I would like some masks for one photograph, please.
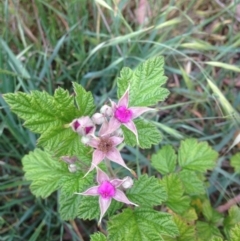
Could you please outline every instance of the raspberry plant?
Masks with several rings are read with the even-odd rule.
[[[153,108],[159,101],[163,101],[169,96],[169,91],[162,87],[167,79],[164,75],[164,62],[163,57],[156,57],[141,64],[134,70],[123,68],[117,82],[118,101],[111,100],[97,112],[93,96],[77,83],[73,83],[74,94],[70,95],[68,91],[61,88],[56,89],[53,97],[43,91],[33,91],[29,93],[20,92],[5,94],[4,98],[14,112],[25,121],[25,127],[36,133],[40,134],[36,149],[25,156],[22,161],[26,179],[31,181],[30,191],[38,197],[46,198],[54,192],[58,191],[59,212],[63,220],[69,220],[77,218],[86,219],[97,219],[102,228],[106,229],[108,235],[98,232],[90,236],[92,241],[157,241],[161,240],[168,241],[176,240],[183,241],[204,240],[219,241],[223,240],[240,241],[240,209],[235,206],[230,209],[228,215],[224,216],[213,208],[207,196],[207,183],[205,175],[207,171],[214,168],[219,154],[205,142],[199,142],[195,139],[182,140],[177,152],[173,146],[165,145],[151,156],[151,165],[156,171],[155,177],[144,174],[137,176],[135,171],[136,165],[129,167],[121,155],[122,142],[132,147],[149,148],[160,143],[162,137],[160,132],[150,120],[144,118],[144,113],[157,111]],[[238,154],[232,158],[232,162],[239,171],[239,165],[236,160]],[[124,169],[118,176],[115,167]]]

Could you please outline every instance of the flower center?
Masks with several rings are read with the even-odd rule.
[[[93,126],[88,126],[90,127],[85,127],[85,133],[88,134],[89,134],[89,133],[93,128]]]
[[[74,130],[78,130],[77,129],[80,125],[80,123],[76,120],[73,124],[73,125]]]
[[[99,187],[98,186],[98,190],[99,196],[100,194],[102,198],[111,198],[115,195],[116,191],[115,187],[108,181],[103,181]]]
[[[117,107],[114,114],[115,118],[117,118],[117,120],[118,120],[122,123],[126,123],[130,121],[132,118],[133,113],[132,112],[131,110],[124,106],[120,106],[118,107]]]
[[[111,151],[112,147],[113,147],[113,143],[112,142],[109,138],[105,138],[101,137],[100,140],[100,141],[98,145],[98,149],[103,152],[106,153],[110,151]]]

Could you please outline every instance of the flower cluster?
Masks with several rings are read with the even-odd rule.
[[[97,168],[97,181],[98,185],[90,188],[82,193],[76,193],[76,194],[96,196],[99,196],[100,213],[101,212],[99,223],[102,219],[102,218],[110,205],[112,198],[121,202],[137,206],[137,204],[131,202],[120,188],[128,188],[132,186],[133,182],[131,178],[127,177],[123,179],[110,179],[107,174],[98,168],[99,163],[106,159],[119,164],[134,174],[134,171],[127,167],[117,147],[120,144],[124,141],[123,135],[120,127],[123,125],[135,134],[138,143],[138,132],[133,120],[145,112],[153,109],[144,107],[129,107],[129,87],[117,103],[111,101],[111,106],[104,105],[100,110],[100,113],[96,113],[91,117],[86,116],[75,119],[70,124],[73,131],[78,133],[82,136],[81,141],[86,145],[88,145],[94,148],[91,165],[85,176],[95,168]],[[98,130],[97,125],[100,126],[97,135],[94,133]]]

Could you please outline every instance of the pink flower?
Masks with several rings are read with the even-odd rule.
[[[142,114],[147,111],[153,110],[153,109],[145,107],[128,107],[129,103],[129,87],[124,94],[120,99],[116,105],[116,103],[111,101],[112,106],[113,114],[109,122],[109,126],[107,131],[104,134],[106,135],[111,133],[118,129],[122,124],[135,134],[138,143],[138,136],[137,129],[133,121],[134,119],[138,117]]]
[[[116,189],[124,183],[126,178],[124,179],[112,179],[111,181],[107,174],[100,169],[98,167],[97,172],[97,180],[98,186],[94,186],[86,190],[85,192],[81,193],[76,193],[74,194],[86,195],[95,196],[99,196],[100,215],[99,224],[100,224],[103,217],[109,207],[111,203],[111,200],[114,199],[120,202],[133,205],[138,206],[138,205],[130,201],[126,196],[122,190]]]
[[[96,129],[94,124],[90,118],[91,117],[85,116],[81,117],[77,119],[74,119],[70,124],[73,130],[74,131],[78,133],[83,136],[89,135],[94,133],[95,129]]]
[[[95,168],[100,162],[106,158],[124,167],[130,171],[130,172],[134,172],[132,170],[127,167],[124,161],[121,156],[120,152],[117,150],[116,146],[123,142],[124,139],[122,137],[106,135],[102,136],[106,131],[108,127],[108,123],[105,121],[102,125],[99,131],[99,137],[93,136],[93,138],[91,138],[87,144],[95,149],[93,153],[92,161],[91,166],[87,173],[86,172],[85,176]]]

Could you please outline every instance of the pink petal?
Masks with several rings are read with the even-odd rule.
[[[124,138],[119,137],[115,136],[113,136],[109,138],[112,142],[114,146],[116,146],[123,142]]]
[[[125,179],[121,180],[123,179],[114,179],[109,182],[115,187],[118,187],[122,185],[123,182],[125,182]]]
[[[109,123],[106,121],[104,121],[99,131],[99,136],[100,136],[104,135],[107,131],[109,127]]]
[[[119,106],[123,106],[128,107],[129,99],[129,86],[123,95],[118,102],[117,106],[118,105]]]
[[[94,126],[94,125],[90,117],[88,116],[82,116],[84,117],[80,117],[79,120],[82,126]]]
[[[116,103],[111,100],[110,101],[112,107],[113,113],[116,107]]]
[[[89,142],[87,144],[92,147],[95,148],[97,148],[99,144],[99,142],[100,140],[95,138],[91,138]]]
[[[132,119],[134,119],[141,115],[142,114],[148,111],[153,111],[156,109],[145,107],[130,107],[132,108],[128,108],[132,111],[133,116],[132,114]]]
[[[98,184],[100,184],[104,181],[109,181],[110,180],[107,174],[104,172],[99,168],[97,168],[97,180]]]
[[[113,147],[111,151],[109,151],[106,155],[107,158],[112,161],[119,164],[120,165],[124,167],[131,172],[131,169],[127,167],[125,163],[120,154],[120,153],[117,149]]]
[[[108,124],[108,128],[106,132],[101,134],[103,135],[102,136],[109,134],[110,134],[118,129],[121,125],[121,124],[115,117],[111,117],[111,118]]]
[[[117,189],[114,197],[113,198],[118,201],[121,202],[128,204],[129,204],[133,205],[138,206],[138,205],[130,201],[126,196],[121,190]]]
[[[84,192],[83,193],[79,193],[75,192],[75,194],[85,195],[88,196],[86,195],[95,196],[99,195],[98,190],[99,186],[95,186],[93,187],[92,187],[88,189]]]
[[[86,177],[90,171],[91,172],[95,167],[97,167],[98,164],[105,158],[105,154],[102,152],[98,150],[95,150],[93,153],[91,166],[87,173],[83,176]]]
[[[101,215],[100,213],[100,218],[98,223],[100,224],[104,215],[109,207],[111,203],[112,198],[111,200],[111,198],[102,198],[100,195],[99,200],[100,211]]]
[[[137,143],[139,143],[138,138],[138,133],[135,125],[133,121],[129,121],[128,123],[123,123],[124,127],[125,126],[131,131],[135,134],[137,141]]]

